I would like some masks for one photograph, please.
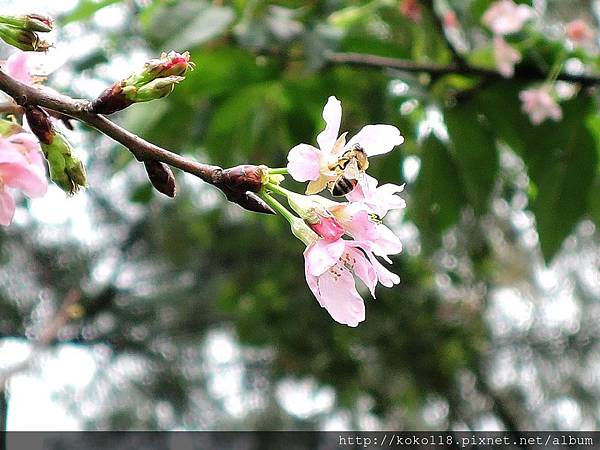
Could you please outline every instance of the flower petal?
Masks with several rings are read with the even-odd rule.
[[[318,179],[320,175],[320,170],[321,152],[316,148],[306,144],[299,144],[291,149],[288,154],[288,161],[287,168],[291,176],[297,181],[303,182],[305,181]]]
[[[360,250],[348,246],[346,249],[348,259],[355,273],[365,284],[369,290],[373,298],[375,298],[375,288],[378,280],[376,271],[373,266]]]
[[[317,137],[317,141],[320,148],[324,153],[329,154],[332,150],[337,139],[340,127],[342,112],[341,103],[335,96],[330,96],[327,103],[324,108],[322,116],[326,123],[326,127]]]
[[[2,180],[5,185],[16,188],[21,189],[24,193],[30,197],[40,197],[46,194],[48,185],[45,174],[43,174],[33,166],[18,164],[2,164],[0,170]]]
[[[0,225],[9,226],[13,218],[16,206],[13,197],[9,193],[4,190],[0,191]]]
[[[306,193],[307,195],[311,195],[316,194],[322,191],[326,188],[329,178],[326,176],[321,175],[318,179],[309,182],[307,186]]]
[[[389,125],[380,125],[368,125],[364,127],[348,142],[347,147],[350,147],[356,143],[360,144],[368,156],[372,156],[390,152],[394,147],[403,143],[404,139],[400,132],[395,126]]]
[[[8,74],[13,78],[25,84],[30,85],[34,82],[29,74],[28,65],[29,54],[25,52],[17,52],[9,57],[6,62],[5,69]]]
[[[345,244],[342,239],[332,242],[321,240],[315,242],[307,247],[304,253],[307,271],[314,276],[319,276],[337,263],[344,252]]]
[[[381,264],[371,252],[367,252],[367,255],[375,270],[377,274],[378,279],[381,284],[386,287],[392,287],[400,282],[399,276],[390,271]]]
[[[338,266],[336,268],[326,272],[318,278],[318,285],[321,296],[321,305],[328,311],[332,318],[338,322],[355,328],[361,322],[365,320],[365,308],[363,300],[357,292],[353,276],[346,268]]]

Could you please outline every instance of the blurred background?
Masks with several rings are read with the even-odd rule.
[[[342,129],[354,133],[367,123],[391,123],[399,128],[407,141],[390,154],[372,160],[371,173],[383,182],[405,183],[406,210],[385,219],[405,244],[392,269],[401,276],[401,285],[377,291],[377,300],[367,300],[367,320],[356,329],[338,325],[318,304],[303,280],[303,244],[292,236],[284,219],[242,211],[215,189],[178,172],[178,196],[172,201],[152,190],[143,168],[125,149],[80,124],[68,135],[87,164],[90,188],[70,199],[54,186],[45,198],[20,201],[13,226],[0,230],[0,427],[7,429],[213,429],[242,430],[384,429],[407,430],[597,429],[600,419],[600,252],[597,227],[600,222],[599,123],[595,88],[578,90],[564,83],[563,120],[535,127],[521,111],[517,93],[533,84],[523,76],[508,80],[451,75],[439,76],[331,62],[328,52],[356,52],[444,65],[453,62],[449,44],[478,66],[492,68],[490,34],[479,22],[491,0],[419,1],[411,13],[403,0],[262,1],[258,0],[71,0],[14,2],[2,0],[0,10],[50,13],[59,19],[52,51],[39,58],[39,72],[48,74],[48,86],[75,97],[90,98],[164,50],[190,51],[196,67],[167,99],[133,106],[114,118],[130,130],[165,148],[224,167],[246,162],[284,167],[288,150],[299,142],[312,143],[323,126],[321,111],[329,95],[335,95],[343,104]],[[599,1],[534,1],[537,34],[524,54],[523,67],[547,71],[564,47],[564,23],[581,18],[597,29]],[[598,67],[596,43],[587,62],[571,57],[566,68],[580,73]],[[442,19],[451,9],[459,22],[442,33]],[[13,50],[2,44],[0,58],[5,59]]]

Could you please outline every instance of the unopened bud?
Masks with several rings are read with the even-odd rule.
[[[158,78],[149,82],[138,88],[131,86],[127,86],[123,88],[123,93],[127,99],[133,102],[144,102],[159,99],[168,96],[174,89],[174,85],[185,79],[186,78],[179,76],[171,76],[163,78]]]
[[[50,17],[38,14],[26,14],[28,15],[10,16],[0,15],[0,23],[12,26],[19,29],[37,32],[50,32],[53,28],[53,22]]]
[[[8,44],[25,51],[44,52],[48,50],[52,45],[46,41],[42,40],[36,32],[18,28],[0,23],[0,38]]]
[[[145,63],[144,67],[138,72],[134,73],[127,78],[117,82],[103,92],[92,104],[93,111],[102,114],[110,114],[123,109],[134,103],[155,100],[169,95],[173,90],[175,85],[183,80],[187,70],[193,66],[189,59],[189,52],[180,54],[173,51],[167,54],[163,53],[159,59],[153,59]]]
[[[222,190],[225,194],[228,200],[234,203],[236,203],[244,209],[254,212],[266,214],[276,214],[274,210],[259,197],[252,192],[233,191],[224,187]]]
[[[26,108],[26,113],[25,111],[26,118],[31,130],[41,143],[48,145],[52,143],[55,132],[53,126],[47,113],[37,106],[31,106]]]
[[[264,166],[248,165],[239,165],[222,171],[221,180],[222,185],[234,191],[239,191],[244,192],[248,191],[255,192],[259,192],[262,188],[266,175],[267,168]]]
[[[161,162],[154,160],[146,160],[144,164],[150,181],[156,190],[169,197],[173,198],[176,194],[176,187],[175,178],[169,166]]]
[[[50,178],[62,189],[66,192],[71,195],[77,192],[82,188],[87,186],[87,181],[86,172],[82,162],[74,153],[72,147],[66,138],[60,132],[55,132],[51,144],[46,144],[42,142],[41,146],[49,166]]]

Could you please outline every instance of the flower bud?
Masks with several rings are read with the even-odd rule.
[[[233,191],[223,186],[222,190],[225,194],[228,200],[234,203],[236,203],[243,208],[250,211],[266,214],[276,214],[274,210],[260,198],[252,192]]]
[[[176,194],[176,185],[174,176],[169,166],[161,162],[154,160],[146,160],[144,164],[150,181],[156,190],[169,197],[174,198]]]
[[[103,114],[110,114],[123,109],[135,102],[144,102],[165,97],[173,91],[175,85],[184,79],[185,74],[189,68],[194,67],[190,61],[188,52],[181,54],[173,51],[167,54],[163,53],[159,59],[154,59],[145,63],[143,69],[116,83],[102,92],[92,105],[93,112]]]
[[[44,52],[50,48],[51,44],[41,39],[36,32],[31,31],[3,24],[0,24],[0,38],[8,44],[25,51]]]
[[[298,194],[290,194],[288,197],[288,202],[290,206],[308,225],[311,229],[324,239],[330,241],[334,241],[339,239],[346,233],[341,224],[331,212],[329,209],[340,205],[340,204],[315,195],[311,196],[307,196]]]
[[[33,133],[39,140],[42,144],[51,144],[55,133],[53,126],[47,113],[37,106],[31,106],[26,108],[25,114],[29,125]]]
[[[77,192],[82,188],[87,186],[87,181],[86,172],[82,162],[74,153],[70,144],[64,136],[55,130],[51,144],[41,143],[41,147],[48,162],[49,167],[50,177],[58,186],[66,192],[71,195]]]
[[[0,15],[0,23],[12,26],[21,29],[36,32],[50,32],[53,28],[53,22],[50,17],[38,14],[26,14],[28,15],[10,16],[6,16]]]
[[[122,91],[126,98],[132,102],[144,102],[162,98],[168,96],[174,89],[174,85],[185,79],[184,77],[178,76],[170,76],[163,78],[158,78],[149,82],[138,88],[134,86],[125,86]]]
[[[221,176],[221,184],[234,191],[239,191],[244,192],[248,191],[255,192],[259,192],[263,186],[263,182],[268,175],[266,173],[267,168],[265,166],[247,165],[241,165],[223,170]]]

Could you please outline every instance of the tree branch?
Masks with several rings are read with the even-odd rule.
[[[236,175],[241,170],[243,176],[260,170],[257,166],[239,166],[225,170],[218,166],[201,163],[153,144],[143,139],[118,125],[102,115],[91,112],[91,102],[87,100],[76,99],[40,88],[26,85],[14,79],[0,69],[0,89],[12,97],[20,107],[37,106],[66,115],[87,124],[126,147],[140,161],[159,161],[196,176],[206,182],[215,186],[223,191],[228,199],[251,211],[274,214],[271,208],[251,193],[256,192],[261,188],[260,180],[238,177],[234,181],[227,175],[237,169]]]
[[[326,55],[327,60],[331,63],[336,64],[344,64],[362,67],[368,67],[394,69],[405,72],[423,73],[427,73],[431,75],[438,75],[457,74],[483,77],[487,79],[491,79],[506,80],[506,78],[495,70],[454,63],[446,65],[442,65],[429,63],[420,63],[409,60],[400,59],[368,54],[347,52],[348,53],[332,52]],[[600,84],[600,77],[591,75],[579,75],[564,73],[560,73],[557,77],[558,80],[579,83],[586,86]],[[546,74],[535,69],[521,67],[516,70],[513,78],[526,81],[544,81],[546,78]]]

